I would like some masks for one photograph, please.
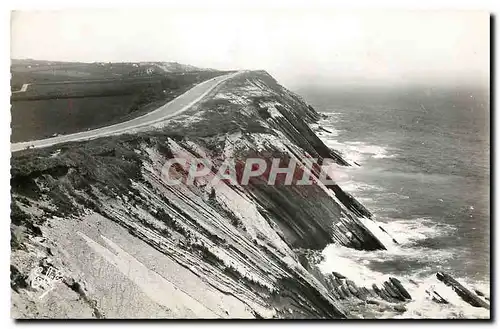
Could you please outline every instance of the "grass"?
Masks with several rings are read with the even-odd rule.
[[[226,73],[221,71],[195,71],[176,73],[155,72],[150,75],[141,75],[139,70],[144,70],[144,67],[135,67],[133,63],[112,63],[100,64],[51,62],[39,61],[19,62],[12,63],[11,90],[19,90],[24,83],[32,83],[25,92],[11,94],[12,129],[11,142],[19,142],[47,138],[55,134],[68,134],[101,127],[125,121],[144,114],[157,108],[185,92],[198,83]]]
[[[130,113],[131,104],[133,103],[134,96],[130,95],[122,96],[96,97],[91,97],[75,99],[56,99],[13,102],[11,110],[12,119],[11,126],[12,130],[11,141],[15,142],[46,138],[54,134],[65,134],[98,127],[114,122]]]

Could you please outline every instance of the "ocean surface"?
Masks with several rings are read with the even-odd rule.
[[[488,312],[457,301],[454,307],[444,308],[426,299],[425,290],[441,284],[434,279],[437,271],[446,271],[463,283],[480,290],[489,296],[490,282],[490,149],[489,92],[487,88],[473,87],[433,87],[418,86],[394,88],[330,90],[326,88],[295,90],[317,110],[327,116],[318,124],[325,129],[318,133],[328,146],[338,150],[349,160],[360,165],[349,168],[339,168],[335,178],[341,187],[352,194],[372,212],[376,221],[400,243],[386,251],[367,252],[329,246],[323,252],[325,259],[321,264],[322,270],[349,274],[366,283],[378,281],[390,274],[410,282],[413,295],[421,296],[408,311],[405,317],[488,317]],[[453,298],[451,291],[448,298]]]

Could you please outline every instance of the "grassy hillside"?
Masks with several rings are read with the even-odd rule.
[[[171,65],[152,63],[70,63],[22,60],[24,61],[13,61],[11,69],[12,74],[11,89],[17,91],[25,84],[29,84],[25,92],[14,92],[11,97],[12,130],[11,141],[16,142],[46,138],[56,134],[67,134],[96,128],[128,120],[153,110],[183,93],[196,84],[227,72],[200,69],[175,63]]]

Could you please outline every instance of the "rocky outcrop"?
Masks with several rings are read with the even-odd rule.
[[[392,277],[380,286],[374,284],[370,287],[358,286],[351,280],[338,273],[333,272],[326,277],[327,286],[337,298],[342,299],[356,298],[362,300],[369,300],[378,297],[388,302],[392,302],[397,303],[412,300],[411,296],[398,279]]]
[[[481,296],[476,292],[472,292],[456,280],[450,275],[446,273],[442,272],[438,272],[436,275],[437,279],[449,286],[466,302],[471,305],[475,307],[482,307],[490,310],[490,305],[486,301],[481,298],[485,295]]]
[[[307,122],[317,119],[318,114],[295,95],[284,89],[265,73],[249,73],[220,87],[196,109],[157,131],[66,145],[40,150],[29,150],[13,156],[11,181],[14,213],[12,228],[14,245],[12,262],[25,272],[36,265],[37,257],[29,256],[19,247],[46,257],[48,248],[62,259],[57,268],[65,268],[72,278],[82,276],[87,286],[100,286],[99,278],[82,272],[58,249],[59,242],[54,226],[71,224],[64,221],[88,221],[93,211],[125,228],[127,232],[201,278],[212,288],[233,296],[252,310],[252,314],[259,317],[330,318],[346,317],[345,309],[337,304],[328,290],[299,263],[293,249],[299,247],[319,249],[336,240],[342,244],[363,248],[363,241],[376,241],[347,207],[346,200],[340,201],[323,185],[296,187],[262,185],[253,180],[248,186],[233,186],[227,183],[212,187],[207,181],[197,180],[194,185],[169,186],[162,177],[163,164],[172,157],[196,158],[203,157],[211,160],[215,170],[228,157],[242,161],[251,155],[266,158],[273,155],[282,159],[333,156],[342,164],[341,158],[323,144],[308,127]],[[93,298],[91,292],[81,293],[74,283],[66,287],[79,295],[87,314],[99,317],[114,314],[104,305],[88,304]],[[70,238],[78,245],[84,235],[76,234]],[[19,299],[30,299],[21,289]],[[58,316],[57,307],[46,312]],[[189,289],[180,282],[179,289]],[[351,226],[354,233],[346,236]]]

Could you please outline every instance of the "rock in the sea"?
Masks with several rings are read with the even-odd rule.
[[[353,281],[349,280],[347,280],[346,283],[346,285],[350,292],[355,296],[359,298],[359,292]]]
[[[347,298],[352,297],[352,294],[350,290],[348,289],[347,285],[343,285],[339,287],[343,292],[344,294]]]
[[[490,310],[490,305],[477,296],[477,295],[466,288],[452,277],[452,276],[446,273],[442,272],[438,272],[436,275],[437,279],[449,286],[466,302],[475,307],[482,307]]]
[[[395,305],[394,304],[393,309],[398,312],[403,313],[407,311],[406,307],[405,307],[402,305]]]
[[[343,291],[340,287],[341,286],[337,286],[336,288],[335,286],[335,291],[340,297],[340,299],[346,299],[348,297]]]
[[[393,277],[389,277],[391,278],[389,279],[392,284],[405,299],[412,299],[411,295],[408,292],[403,286],[399,280]]]
[[[448,304],[450,303],[436,292],[434,291],[430,291],[426,290],[426,292],[431,298],[431,300],[437,303],[442,304]]]
[[[361,297],[362,299],[366,299],[367,297],[372,295],[370,291],[365,287],[361,287],[359,291],[360,291],[361,295]]]
[[[477,289],[474,289],[474,291],[478,296],[485,297],[484,293]]]
[[[385,289],[381,289],[375,284],[372,285],[373,290],[378,296],[387,301],[392,301],[392,299],[391,297]]]
[[[384,288],[391,297],[397,300],[405,301],[405,297],[401,295],[397,289],[388,281],[387,281],[383,283],[384,287]]]
[[[341,279],[345,279],[347,278],[343,275],[337,272],[333,271],[332,274],[333,275],[337,278]]]

